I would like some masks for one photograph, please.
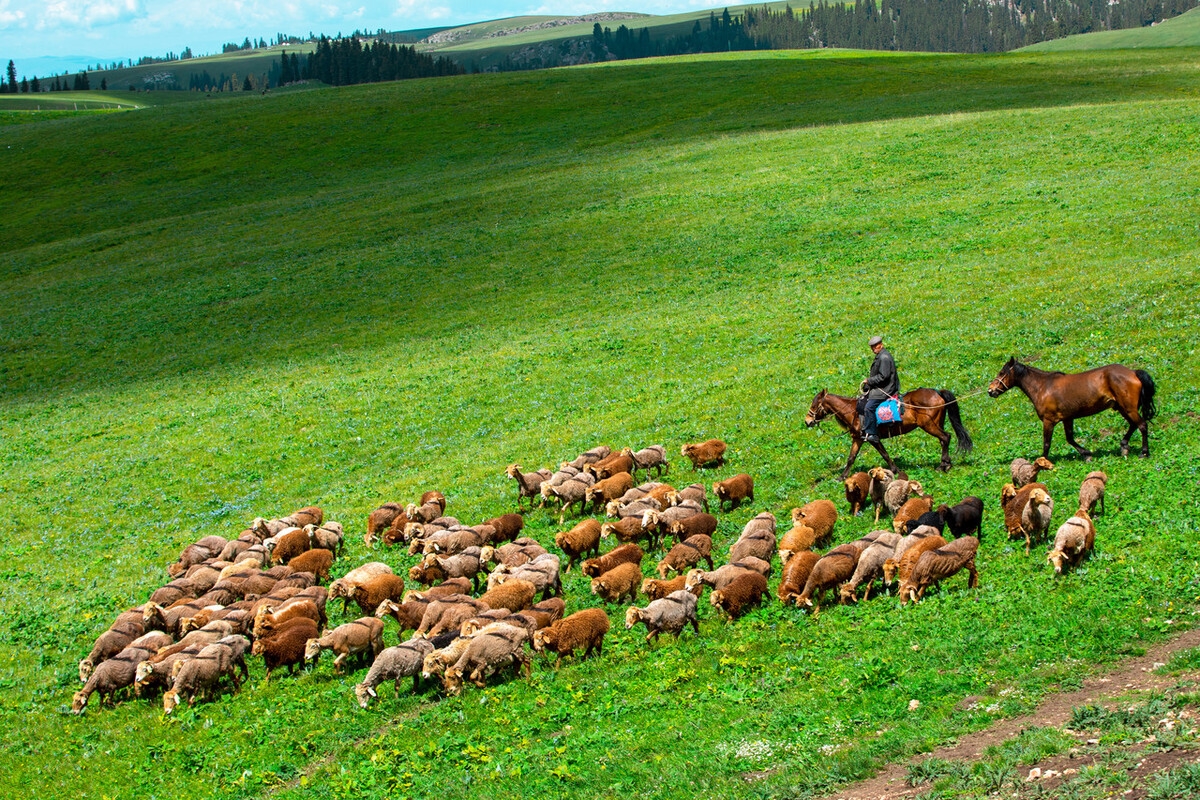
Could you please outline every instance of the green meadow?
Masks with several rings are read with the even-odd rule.
[[[1163,20],[1152,26],[1111,31],[1099,31],[1046,41],[1024,48],[1025,51],[1050,51],[1182,47],[1200,47],[1200,9],[1193,9],[1174,18]]]
[[[604,797],[809,797],[1034,705],[1040,697],[1194,623],[1200,591],[1196,495],[1200,219],[1200,51],[1175,49],[965,56],[769,52],[616,63],[583,68],[221,97],[110,114],[38,118],[0,127],[0,387],[0,488],[9,529],[0,553],[0,770],[7,793],[24,786],[46,797]],[[752,515],[772,510],[785,530],[790,508],[823,496],[838,503],[837,543],[872,530],[871,517],[849,518],[838,478],[850,442],[829,422],[806,430],[803,417],[817,389],[851,395],[869,368],[868,336],[887,336],[904,385],[953,389],[977,448],[937,474],[937,443],[920,433],[888,443],[901,465],[941,502],[978,494],[986,504],[978,590],[955,577],[914,607],[885,596],[812,614],[771,601],[732,625],[701,598],[701,633],[648,645],[616,606],[602,656],[554,667],[537,657],[532,679],[500,680],[452,699],[385,685],[365,712],[351,691],[366,669],[335,677],[328,663],[265,683],[259,658],[244,689],[165,718],[155,697],[69,714],[79,661],[118,612],[145,601],[183,547],[206,534],[235,537],[250,520],[316,503],[349,534],[334,574],[379,559],[406,573],[414,556],[361,543],[366,515],[381,502],[445,491],[449,512],[469,525],[516,507],[505,465],[551,466],[597,444],[667,447],[674,486],[751,473],[756,501],[719,516],[718,561]],[[1149,460],[1117,456],[1123,422],[1112,412],[1080,422],[1076,432],[1100,457],[1085,464],[1054,439],[1054,528],[1073,512],[1081,478],[1097,467],[1111,476],[1095,554],[1077,573],[1056,579],[1042,552],[1005,540],[998,500],[1012,458],[1038,455],[1041,429],[1024,397],[976,394],[1011,354],[1071,372],[1117,361],[1150,371],[1159,386]],[[730,443],[728,465],[693,476],[680,444],[716,436]],[[567,613],[600,604],[576,571],[566,577]],[[558,516],[534,509],[525,530],[551,548]]]

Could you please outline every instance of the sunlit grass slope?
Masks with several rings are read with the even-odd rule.
[[[43,796],[364,797],[779,797],[818,793],[891,760],[1029,706],[1044,692],[1192,621],[1197,597],[1195,414],[1200,117],[1195,50],[988,57],[746,54],[257,96],[7,127],[0,171],[0,386],[0,491],[8,518],[0,580],[0,775]],[[695,480],[677,454],[681,442],[720,435],[730,443],[729,465],[698,479],[754,474],[756,502],[720,517],[719,556],[753,514],[828,496],[844,511],[838,474],[848,442],[830,425],[806,431],[802,416],[818,388],[851,393],[868,368],[867,336],[888,336],[905,384],[977,390],[1012,353],[1067,371],[1118,361],[1149,369],[1160,386],[1149,461],[1115,457],[1120,421],[1111,414],[1080,423],[1081,437],[1103,455],[1091,465],[1067,457],[1059,437],[1048,479],[1064,520],[1084,473],[1099,466],[1112,477],[1096,555],[1078,574],[1055,580],[1043,556],[1005,542],[996,501],[1012,458],[1037,454],[1038,426],[1023,397],[966,396],[962,415],[978,446],[947,475],[935,474],[936,444],[914,434],[891,449],[940,501],[977,493],[987,501],[979,591],[954,578],[919,606],[900,609],[890,596],[810,615],[772,603],[730,626],[704,600],[702,633],[648,647],[615,607],[603,656],[447,700],[384,687],[369,712],[353,706],[351,687],[364,673],[334,677],[329,666],[264,685],[258,659],[242,692],[164,720],[155,699],[67,714],[80,660],[117,612],[146,599],[182,546],[207,533],[234,537],[249,519],[317,502],[351,534],[335,573],[376,558],[406,570],[413,558],[361,544],[363,519],[379,503],[443,489],[452,513],[470,524],[516,505],[504,465],[549,466],[597,443],[668,446],[677,486]],[[568,612],[598,604],[576,572],[567,578]],[[550,545],[556,520],[534,510],[526,531]],[[837,542],[871,530],[869,518],[840,520]],[[969,693],[994,698],[971,712],[958,704]]]
[[[1179,16],[1165,20],[1156,25],[1138,28],[1082,34],[1043,42],[1024,48],[1025,51],[1052,51],[1176,47],[1200,47],[1200,9],[1193,9]]]

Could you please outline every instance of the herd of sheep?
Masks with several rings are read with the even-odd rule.
[[[382,562],[365,563],[330,582],[331,568],[343,552],[344,528],[311,506],[277,519],[258,518],[233,540],[209,535],[188,546],[167,570],[171,578],[141,605],[121,613],[78,666],[83,688],[74,697],[73,712],[83,713],[93,693],[110,702],[123,689],[145,697],[161,692],[164,711],[217,694],[227,680],[236,692],[247,675],[246,655],[262,656],[268,681],[276,668],[315,665],[327,650],[339,674],[357,657],[371,664],[365,678],[354,689],[357,702],[365,709],[383,682],[438,680],[445,695],[457,695],[467,681],[481,688],[494,673],[531,671],[532,651],[562,657],[600,655],[611,623],[603,607],[567,613],[561,574],[578,566],[591,579],[591,592],[606,604],[627,604],[624,627],[645,626],[647,642],[665,632],[677,637],[689,626],[699,634],[699,600],[707,586],[710,604],[733,621],[765,600],[776,557],[783,568],[776,592],[779,602],[817,610],[827,591],[840,603],[854,603],[895,586],[902,603],[920,601],[929,588],[965,570],[972,589],[985,503],[972,495],[953,505],[937,505],[919,482],[879,467],[845,480],[845,500],[855,516],[874,504],[876,525],[883,514],[892,516],[892,530],[879,530],[819,554],[813,549],[831,543],[838,513],[832,500],[819,499],[791,512],[792,527],[779,536],[773,513],[761,512],[747,523],[721,566],[714,564],[713,537],[719,527],[703,483],[677,489],[661,480],[670,470],[663,445],[638,450],[595,447],[553,471],[525,472],[515,463],[506,472],[517,484],[517,510],[556,504],[561,526],[576,505],[581,521],[553,536],[554,552],[523,533],[523,513],[510,513],[470,526],[446,514],[446,496],[431,490],[414,503],[386,503],[369,514],[364,543],[405,547],[417,560],[404,577]],[[1047,459],[1015,460],[1000,499],[1008,535],[1031,544],[1048,538],[1054,501],[1038,473],[1054,468]],[[1107,476],[1092,471],[1080,488],[1078,510],[1059,529],[1047,558],[1058,573],[1076,566],[1094,546],[1093,513],[1103,505]],[[718,512],[754,500],[753,478],[743,473],[711,485]],[[724,464],[726,444],[716,439],[681,447],[694,470]],[[341,598],[343,615],[353,602],[362,616],[332,628],[327,625],[327,602]],[[395,620],[402,642],[385,648],[384,633],[386,619]],[[642,569],[649,552],[661,553],[651,578]],[[652,470],[656,479],[634,485],[635,474]],[[602,553],[606,539],[617,545]]]

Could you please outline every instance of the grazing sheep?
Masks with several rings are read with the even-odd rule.
[[[900,538],[897,534],[894,541],[880,539],[866,549],[859,558],[853,576],[840,588],[839,595],[841,602],[858,602],[857,591],[860,586],[866,585],[863,600],[869,599],[871,587],[876,578],[882,578],[884,563],[894,557],[896,546]]]
[[[482,559],[482,549],[478,547],[470,547],[452,556],[446,557],[435,555],[426,556],[426,565],[436,564],[443,574],[442,582],[454,578],[470,579],[476,591],[479,585],[478,580],[484,569],[484,563]]]
[[[754,502],[753,479],[749,474],[741,473],[728,479],[713,483],[713,493],[717,497],[719,509],[724,510],[725,502],[730,504],[730,511],[736,508],[744,501]]]
[[[601,538],[615,537],[620,543],[627,544],[642,540],[646,541],[649,546],[654,546],[654,534],[644,526],[643,519],[635,516],[629,516],[612,523],[604,523],[601,528]],[[648,511],[645,513],[658,513]]]
[[[375,617],[363,617],[337,627],[307,641],[305,653],[305,661],[312,661],[315,667],[322,650],[332,650],[336,655],[334,662],[334,674],[341,674],[345,662],[350,656],[362,654],[369,651],[373,660],[383,649],[383,620]]]
[[[369,671],[363,682],[355,686],[355,696],[360,707],[367,708],[370,698],[377,698],[376,687],[388,680],[393,681],[398,696],[400,689],[399,682],[406,677],[413,677],[413,692],[418,690],[423,663],[426,656],[435,649],[431,640],[416,638],[383,650],[376,656]]]
[[[583,472],[582,467],[575,467],[565,461],[559,469],[543,482],[540,488],[541,500],[540,504],[543,508],[549,500],[554,497],[552,489],[561,485],[567,481],[577,478],[582,475],[586,476],[585,480],[595,478],[589,473]]]
[[[446,504],[445,497],[435,497],[418,505],[412,502],[405,508],[405,515],[415,523],[422,524],[432,522],[444,515]]]
[[[688,572],[684,586],[685,590],[699,592],[704,585],[716,590],[725,587],[741,573],[757,571],[742,564],[726,564],[714,571],[706,572],[697,568]]]
[[[966,496],[960,503],[953,507],[943,504],[937,508],[937,512],[944,521],[951,534],[957,537],[974,532],[977,537],[981,537],[984,502],[977,496]]]
[[[908,579],[918,559],[923,552],[941,547],[947,544],[945,540],[934,528],[917,529],[905,537],[896,545],[893,556],[883,564],[883,582],[889,586],[896,578],[902,583]]]
[[[1040,471],[1054,469],[1054,464],[1044,457],[1038,457],[1033,463],[1023,458],[1015,458],[1011,464],[1010,469],[1013,485],[1018,489],[1026,485],[1036,482]]]
[[[104,632],[97,638],[89,655],[80,661],[78,666],[80,683],[86,683],[95,666],[117,655],[135,640],[146,632],[142,612],[136,610],[122,615]]]
[[[263,605],[256,613],[252,627],[252,633],[254,637],[261,638],[268,635],[294,619],[309,619],[317,625],[321,624],[321,613],[315,602],[308,598],[295,597],[281,604],[277,610],[270,605]]]
[[[706,561],[710,570],[715,569],[711,556],[712,540],[710,535],[696,534],[676,544],[657,565],[656,571],[660,579],[665,579],[668,572],[673,571],[684,574],[702,560]]]
[[[530,616],[536,620],[539,628],[543,628],[562,618],[565,612],[565,601],[559,596],[541,601],[529,608],[522,610],[520,614]]]
[[[556,665],[564,656],[573,656],[576,649],[584,648],[583,659],[589,658],[593,651],[602,656],[603,639],[610,627],[608,616],[602,609],[592,608],[580,611],[555,622],[550,626],[535,633],[532,642],[534,652],[547,652],[557,654]]]
[[[628,543],[622,545],[603,555],[583,562],[582,571],[584,575],[595,578],[600,576],[623,563],[633,563],[639,565],[644,556],[644,550],[636,544]]]
[[[546,468],[533,473],[522,473],[520,465],[515,463],[506,468],[506,475],[516,481],[518,490],[518,508],[520,512],[524,500],[529,498],[531,509],[533,499],[539,497],[543,483],[551,477],[552,473]]]
[[[599,596],[603,601],[611,603],[620,603],[623,598],[628,597],[630,602],[636,601],[639,585],[643,577],[639,565],[627,562],[619,565],[592,580],[591,587],[592,594]]]
[[[617,500],[633,487],[633,476],[626,472],[620,472],[597,482],[585,490],[584,506],[591,505],[594,513],[598,513],[609,502]]]
[[[726,462],[724,457],[727,447],[726,443],[719,439],[711,439],[703,442],[684,444],[681,449],[681,455],[689,459],[692,464],[693,471],[708,466],[720,467]]]
[[[473,598],[468,595],[453,595],[430,602],[414,637],[433,638],[442,633],[459,630],[464,621],[488,609],[488,604],[481,600]]]
[[[183,618],[192,616],[202,610],[204,606],[195,601],[177,603],[165,609],[161,606],[148,602],[144,608],[143,619],[143,625],[145,629],[163,630],[175,637],[179,636],[179,627]]]
[[[674,537],[677,542],[683,542],[693,536],[701,535],[711,537],[716,533],[718,522],[716,518],[709,513],[699,512],[682,519],[668,519],[666,526],[666,533]]]
[[[870,493],[871,477],[865,472],[856,472],[844,481],[845,493],[846,500],[853,516],[860,516],[864,507],[871,499]]]
[[[513,578],[488,590],[480,598],[480,602],[490,609],[505,609],[511,612],[515,613],[525,610],[532,605],[538,589],[536,584],[526,579],[518,578]]]
[[[680,490],[668,492],[665,497],[667,505],[672,506],[678,505],[685,501],[698,502],[705,512],[709,512],[709,506],[707,496],[707,492],[704,484],[698,483],[694,483]]]
[[[950,577],[964,569],[969,572],[968,588],[975,589],[978,585],[978,576],[975,564],[979,541],[976,537],[966,536],[957,539],[938,549],[924,552],[918,561],[909,580],[901,585],[900,592],[902,603],[921,600],[925,592],[930,585]]]
[[[312,506],[307,506],[296,511],[278,520],[288,526],[302,528],[309,524],[320,526],[323,522],[324,518],[323,511],[320,507]]]
[[[815,542],[822,542],[831,539],[837,520],[837,514],[836,507],[832,501],[825,499],[819,499],[792,510],[791,514],[793,525],[804,524],[811,528],[816,536]]]
[[[381,574],[368,579],[353,590],[352,598],[359,607],[364,616],[373,613],[384,599],[401,600],[404,592],[405,581],[401,576],[393,574]]]
[[[815,563],[801,593],[796,599],[796,605],[819,609],[820,600],[826,591],[834,589],[851,578],[857,565],[858,555],[851,549],[842,550],[835,548]]]
[[[463,680],[469,680],[481,689],[486,686],[485,677],[505,666],[514,666],[519,676],[521,666],[525,668],[527,677],[531,677],[531,665],[529,657],[523,648],[528,636],[525,630],[506,625],[498,625],[482,630],[470,639],[466,649],[454,665],[446,669],[443,679],[443,687],[448,696],[457,696],[461,691]]]
[[[557,533],[554,538],[555,544],[562,550],[568,559],[565,571],[569,572],[573,564],[585,554],[590,553],[594,556],[598,556],[601,533],[601,525],[597,520],[589,518],[580,522],[570,530]]]
[[[344,527],[336,521],[329,521],[320,526],[312,525],[305,526],[304,530],[309,534],[312,548],[328,550],[335,557],[341,554],[344,543]]]
[[[418,629],[429,604],[429,601],[410,599],[402,603],[389,600],[383,601],[375,612],[375,616],[379,618],[390,616],[399,624],[398,635],[402,638],[405,631]]]
[[[635,470],[647,471],[651,468],[656,469],[656,477],[669,473],[669,465],[665,456],[665,447],[661,445],[653,445],[635,452],[630,448],[624,448],[621,453],[631,458],[633,462]]]
[[[95,693],[99,693],[103,701],[112,705],[116,691],[132,686],[136,679],[137,666],[153,654],[151,650],[129,646],[114,656],[98,664],[91,673],[82,689],[73,696],[72,713],[78,715],[85,712],[90,696]]]
[[[759,604],[768,591],[766,578],[755,572],[747,572],[737,577],[723,589],[714,591],[710,596],[711,605],[720,608],[732,619],[736,619],[751,608]]]
[[[785,605],[792,603],[797,604],[814,566],[821,559],[817,553],[807,550],[796,553],[785,562],[780,583],[777,592],[778,599]]]
[[[795,554],[811,550],[817,543],[816,531],[802,522],[797,524],[785,534],[777,543],[777,550],[781,563],[785,565]]]
[[[404,505],[396,502],[386,502],[369,514],[367,522],[367,532],[364,538],[364,544],[369,546],[386,531],[391,528],[396,519],[403,518],[405,524],[410,521],[404,514]]]
[[[563,466],[570,466],[577,470],[581,470],[589,464],[598,462],[608,457],[612,454],[612,448],[606,445],[601,445],[582,453],[573,460]]]
[[[550,495],[558,499],[561,504],[559,524],[563,522],[569,508],[577,502],[580,507],[580,514],[582,514],[587,490],[590,486],[594,485],[596,478],[589,473],[583,472],[574,477],[568,479],[558,485],[549,487]]]
[[[486,563],[502,564],[512,567],[527,563],[537,557],[548,553],[548,551],[532,538],[522,537],[508,544],[496,548],[488,547],[483,548],[481,552],[481,560]]]
[[[639,590],[650,600],[660,599],[675,591],[686,590],[687,586],[687,573],[681,573],[671,580],[648,578],[644,579]],[[702,589],[698,586],[694,592],[698,595]]]
[[[649,510],[658,511],[663,508],[662,502],[653,496],[647,496],[628,502],[622,502],[620,499],[608,502],[605,507],[605,515],[610,518],[623,519],[631,517],[641,518]]]
[[[317,622],[306,618],[297,618],[290,621],[285,625],[265,636],[256,639],[251,652],[255,655],[262,655],[266,668],[264,683],[269,681],[272,671],[281,666],[287,666],[290,674],[294,673],[295,665],[303,664],[308,640],[318,636]]]
[[[923,513],[915,519],[910,519],[905,522],[904,530],[899,532],[904,535],[911,533],[918,528],[925,527],[929,527],[933,528],[940,534],[944,533],[945,526],[945,521],[939,512],[935,510],[931,510]]]
[[[343,598],[343,611],[347,610],[354,588],[371,577],[383,574],[392,574],[391,567],[381,562],[370,562],[348,572],[341,578],[333,581],[329,587],[329,595],[330,599]]]
[[[537,589],[543,593],[543,599],[563,594],[560,572],[560,560],[556,555],[546,554],[516,568],[499,568],[489,575],[488,584],[489,590],[510,580],[515,579],[527,580],[533,583]]]
[[[457,662],[472,640],[464,637],[447,635],[449,640],[436,641],[431,640],[435,646],[433,651],[426,655],[423,662],[421,676],[425,680],[444,675],[446,669]]]
[[[1024,536],[1026,543],[1026,554],[1029,554],[1033,540],[1041,538],[1048,532],[1053,512],[1053,501],[1046,486],[1040,483],[1032,483],[1018,489],[1014,497],[1005,508],[1006,529],[1010,538]]]
[[[1107,480],[1107,475],[1101,471],[1089,472],[1081,485],[1079,497],[1079,509],[1090,516],[1095,512],[1098,503],[1102,514],[1106,512],[1104,500]]]
[[[318,581],[323,580],[328,581],[330,577],[329,571],[332,566],[334,555],[329,549],[315,548],[298,555],[288,563],[296,572],[308,572],[313,574]]]
[[[488,543],[493,545],[503,542],[509,542],[514,541],[518,538],[524,527],[524,519],[519,513],[508,513],[485,521],[482,526],[489,526],[493,529],[493,533]]]
[[[139,663],[136,668],[135,681],[133,685],[135,696],[146,697],[152,689],[160,688],[165,691],[171,688],[176,662],[186,660],[197,655],[206,647],[217,640],[211,641],[200,641],[189,644],[178,649],[172,646]]]
[[[920,495],[923,490],[920,482],[897,478],[888,484],[885,491],[882,505],[877,507],[877,511],[875,524],[878,524],[879,513],[881,509],[894,516],[910,497]]]
[[[216,643],[207,646],[193,657],[176,662],[173,668],[175,674],[172,686],[163,696],[163,712],[170,715],[185,696],[189,706],[195,705],[196,697],[202,693],[211,700],[222,676],[229,675],[234,683],[234,692],[239,691],[241,682],[236,667],[240,654],[235,658],[234,652],[228,644]],[[244,637],[236,637],[249,645]]]
[[[664,598],[652,601],[645,608],[631,607],[626,611],[625,626],[628,630],[641,621],[647,629],[646,641],[657,640],[661,632],[671,633],[677,639],[686,625],[691,624],[696,634],[700,633],[697,613],[698,607],[697,595],[687,591],[677,591]]]
[[[670,507],[661,511],[647,510],[643,515],[641,523],[643,528],[653,537],[653,543],[659,544],[665,536],[671,523],[681,521],[703,513],[698,505],[686,504]]]
[[[933,498],[927,494],[910,498],[896,511],[893,517],[893,528],[895,532],[902,535],[907,532],[907,526],[910,521],[917,520],[923,515],[933,510]]]
[[[585,465],[584,471],[589,472],[599,481],[616,475],[620,473],[627,473],[631,474],[630,487],[632,486],[632,475],[634,468],[634,461],[631,457],[622,453],[616,453],[591,464]]]
[[[287,564],[292,558],[301,553],[311,549],[311,540],[309,534],[299,527],[281,535],[275,542],[274,546],[271,550],[271,560],[273,564]]]
[[[1057,532],[1053,549],[1047,554],[1047,561],[1054,565],[1056,574],[1062,574],[1065,565],[1069,570],[1077,567],[1093,548],[1095,539],[1095,528],[1086,510],[1080,508],[1076,515],[1066,520]]]
[[[191,567],[204,562],[220,554],[228,543],[226,539],[218,536],[207,536],[184,548],[176,562],[168,566],[168,574],[173,578],[184,573]]]

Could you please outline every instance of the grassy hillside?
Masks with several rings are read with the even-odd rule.
[[[1190,392],[1200,381],[1190,342],[1200,315],[1195,271],[1200,102],[1190,50],[987,57],[745,54],[249,96],[9,127],[0,178],[0,286],[8,310],[0,330],[0,481],[9,521],[0,586],[0,775],[47,796],[375,797],[434,796],[758,797],[815,794],[890,760],[1028,707],[1044,692],[1194,620],[1200,557],[1190,499],[1200,481]],[[963,416],[978,446],[947,475],[934,473],[935,443],[913,435],[891,449],[939,500],[978,494],[987,500],[979,591],[957,577],[915,609],[887,597],[811,615],[773,603],[729,625],[703,599],[701,635],[647,646],[614,606],[603,656],[448,699],[386,688],[368,712],[353,706],[351,688],[364,672],[334,678],[329,665],[264,684],[258,658],[244,691],[164,719],[154,699],[68,714],[80,660],[117,612],[146,599],[182,547],[207,533],[234,537],[248,520],[315,502],[347,526],[350,544],[334,573],[377,558],[406,570],[414,558],[361,544],[362,521],[377,504],[443,489],[452,513],[470,524],[515,506],[504,465],[549,466],[597,443],[668,446],[677,486],[695,479],[677,455],[681,442],[721,435],[732,446],[728,465],[699,479],[754,474],[756,502],[720,517],[719,557],[752,515],[828,496],[845,509],[837,476],[848,441],[830,425],[806,431],[802,416],[818,388],[850,393],[869,367],[866,336],[888,335],[905,385],[978,389],[1013,352],[1068,371],[1118,361],[1149,369],[1160,385],[1150,461],[1115,457],[1120,421],[1110,413],[1077,426],[1102,457],[1090,465],[1066,456],[1060,432],[1048,481],[1064,520],[1084,473],[1099,466],[1112,476],[1095,558],[1077,574],[1055,581],[1042,555],[1005,542],[995,501],[1012,457],[1036,454],[1038,426],[1021,396],[964,398]],[[568,612],[599,604],[575,572],[566,579]],[[527,515],[529,534],[550,545],[557,520],[538,510]],[[838,521],[839,543],[872,529],[866,517]],[[989,698],[967,711],[965,695]]]
[[[1176,47],[1200,47],[1200,7],[1153,26],[1115,31],[1102,31],[1043,42],[1023,49],[1027,51],[1052,51]]]

